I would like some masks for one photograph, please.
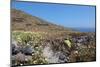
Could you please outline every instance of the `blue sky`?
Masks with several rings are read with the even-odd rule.
[[[78,28],[76,27],[87,28],[95,28],[95,7],[93,6],[85,6],[75,5],[71,5],[65,4],[67,5],[61,4],[52,4],[42,3],[26,2],[14,2],[16,1],[12,2],[12,6],[10,7],[15,8],[21,10],[25,12],[34,16],[40,17],[41,18],[52,23],[60,25],[67,27]]]

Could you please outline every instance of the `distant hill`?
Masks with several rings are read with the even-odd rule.
[[[64,26],[58,26],[60,25],[53,24],[38,17],[30,15],[20,10],[12,9],[11,10],[11,23],[13,32],[14,31],[18,31],[16,30],[21,31],[30,31],[35,32],[33,31],[38,32],[38,31],[41,32],[72,32],[72,29],[63,27]]]

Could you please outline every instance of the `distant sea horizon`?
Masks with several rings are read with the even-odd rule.
[[[75,30],[81,32],[95,32],[95,28],[72,28]]]

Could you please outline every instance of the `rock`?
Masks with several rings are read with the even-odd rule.
[[[20,52],[20,54],[19,52],[16,56],[15,54],[16,61],[20,62],[24,62],[25,60],[25,55]]]
[[[32,55],[33,51],[34,53],[34,48],[33,50],[32,46],[28,45],[24,47],[26,48],[23,49],[23,53],[26,55]]]
[[[65,56],[62,52],[57,52],[56,55],[57,58],[58,56],[58,63],[64,63],[68,62],[67,57],[69,56]]]
[[[79,43],[82,43],[83,41],[82,37],[81,39],[78,40]]]
[[[19,45],[18,44],[13,38],[12,41],[12,45],[11,43],[12,51],[12,55],[15,55],[20,52],[22,47]]]
[[[64,63],[67,62],[66,56],[62,54],[59,56],[59,61],[60,63]]]
[[[12,60],[13,65],[17,65],[24,64],[32,60],[32,56],[30,56],[24,55],[24,54],[20,52],[20,53],[17,54],[12,56],[11,58]]]
[[[16,47],[13,43],[12,45],[12,55],[15,55],[20,52],[20,47],[18,46]]]

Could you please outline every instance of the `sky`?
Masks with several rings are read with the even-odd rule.
[[[11,8],[13,8],[24,11],[25,12],[32,15],[33,16],[35,16],[47,21],[52,23],[66,27],[75,28],[95,28],[95,6],[86,6],[78,5],[66,4],[62,4],[46,3],[30,2],[20,2],[16,1],[18,2],[13,1],[11,5]]]

